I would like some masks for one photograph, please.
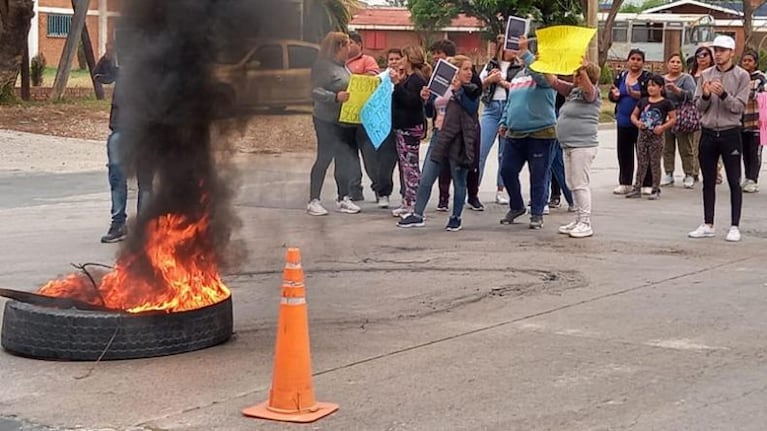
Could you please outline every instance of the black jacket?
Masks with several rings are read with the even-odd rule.
[[[98,62],[95,67],[93,73],[95,80],[103,84],[110,84],[115,83],[113,90],[112,100],[110,114],[109,126],[112,131],[116,131],[118,126],[118,120],[119,108],[117,98],[118,93],[117,90],[117,83],[119,72],[119,67],[112,56],[104,55]]]
[[[476,151],[479,144],[479,125],[477,109],[467,109],[467,106],[478,107],[479,101],[479,93],[475,84],[469,84],[461,88],[448,103],[441,129],[437,137],[437,141],[431,153],[431,159],[440,163],[444,163],[448,159],[455,161],[460,166],[469,168],[475,165]]]

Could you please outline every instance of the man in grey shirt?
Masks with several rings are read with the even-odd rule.
[[[733,63],[735,42],[730,36],[717,36],[713,42],[715,66],[704,71],[696,91],[694,101],[701,115],[701,134],[699,158],[703,181],[704,223],[687,235],[692,238],[705,238],[715,236],[714,215],[717,162],[721,156],[724,165],[730,190],[731,204],[731,227],[726,237],[726,241],[739,241],[741,237],[739,229],[742,201],[742,192],[740,187],[742,142],[741,137],[741,119],[748,99],[750,88],[750,77],[748,72]]]

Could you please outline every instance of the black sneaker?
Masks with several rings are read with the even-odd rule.
[[[512,209],[508,211],[504,218],[500,220],[501,225],[502,224],[513,224],[515,221],[515,219],[527,213],[527,210],[524,208],[520,209],[516,210]]]
[[[440,199],[438,204],[436,210],[442,212],[447,212],[449,208],[448,199]]]
[[[471,210],[478,211],[484,211],[485,207],[484,206],[481,202],[478,197],[474,196],[476,197],[470,197],[467,202]]]
[[[561,204],[561,198],[559,197],[552,197],[549,202],[549,204],[548,204],[550,208],[559,208]]]
[[[532,215],[530,218],[529,228],[531,229],[535,229],[537,230],[542,228],[543,224],[543,216],[538,216]]]
[[[416,214],[409,214],[397,223],[397,227],[404,228],[418,227],[422,227],[425,225],[424,218]]]
[[[625,195],[625,199],[626,198],[630,199],[641,198],[641,189],[635,188],[632,191]]]
[[[659,200],[660,198],[660,190],[653,190],[649,196],[648,195],[648,200]]]
[[[101,243],[115,243],[124,240],[127,234],[127,228],[125,224],[116,224],[111,224],[107,234],[100,238]]]
[[[448,223],[445,228],[446,231],[452,232],[456,232],[461,230],[462,228],[461,223],[461,219],[453,216],[452,215],[449,219]]]

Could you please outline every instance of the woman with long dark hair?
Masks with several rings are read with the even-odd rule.
[[[695,80],[696,86],[701,84],[701,75],[703,71],[714,65],[713,52],[711,48],[707,47],[698,47],[693,57],[690,68],[690,73]],[[700,172],[699,157],[699,150],[701,135],[701,130],[694,132],[692,141],[693,159],[693,176],[695,182],[699,181]],[[721,184],[721,166],[718,166],[718,174],[717,181]]]
[[[674,176],[676,149],[677,148],[682,161],[682,167],[685,174],[682,185],[686,188],[692,188],[694,184],[694,171],[693,132],[672,129],[665,132],[665,140],[663,148],[663,162],[665,174],[660,182],[660,186],[669,186],[674,184]],[[672,53],[667,60],[667,72],[664,76],[666,97],[677,107],[677,111],[681,113],[682,105],[691,106],[696,87],[695,79],[691,75],[684,73],[681,53]]]
[[[424,127],[425,121],[424,102],[421,96],[421,90],[427,85],[431,72],[431,67],[426,63],[424,50],[418,46],[407,46],[402,49],[401,71],[391,70],[391,76],[394,87],[392,103],[392,126],[394,131],[401,172],[405,182],[405,191],[401,207],[391,211],[395,217],[400,217],[412,212],[421,175],[419,163],[419,153],[420,145],[425,133]]]
[[[624,195],[632,191],[633,178],[635,161],[634,156],[635,148],[638,136],[638,130],[631,120],[631,115],[639,100],[643,97],[647,97],[646,85],[649,78],[649,72],[643,69],[645,60],[645,53],[639,49],[631,49],[628,54],[626,67],[615,79],[608,97],[610,101],[616,103],[615,111],[617,124],[617,154],[619,166],[619,184],[612,193]],[[643,183],[643,188],[651,188],[652,180],[648,173]]]

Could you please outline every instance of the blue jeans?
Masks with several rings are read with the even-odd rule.
[[[504,152],[501,167],[501,174],[510,199],[510,209],[519,210],[525,208],[521,193],[519,175],[525,163],[528,164],[530,176],[531,215],[541,216],[547,199],[547,190],[549,186],[546,182],[548,169],[550,165],[550,159],[552,152],[551,147],[556,144],[556,139],[539,139],[527,137],[519,139],[509,138]]]
[[[428,148],[418,188],[414,208],[414,213],[421,216],[424,215],[425,208],[430,198],[432,189],[442,170],[445,164],[431,160],[432,146]],[[459,166],[456,161],[450,160],[449,162],[454,189],[452,216],[460,219],[466,198],[467,192],[467,182],[468,168]]]
[[[480,138],[479,177],[481,183],[487,158],[488,157],[497,136],[498,126],[505,109],[505,101],[493,101],[489,104],[486,104],[480,120],[480,129],[481,133]],[[498,141],[499,142],[498,155],[499,167],[497,177],[497,187],[502,188],[504,184],[500,171],[500,167],[506,139],[499,136]]]
[[[569,206],[573,206],[573,199],[571,191],[567,185],[566,180],[563,156],[563,151],[558,141],[556,142],[552,147],[551,163],[550,168],[547,172],[547,179],[545,183],[547,185],[547,196],[546,201],[548,201],[550,197],[550,187],[552,174],[556,180]]]
[[[108,171],[108,178],[110,186],[111,196],[111,216],[113,224],[122,225],[126,223],[127,219],[127,179],[121,161],[121,150],[119,146],[120,134],[116,131],[112,131],[109,136],[107,141]],[[137,176],[138,184],[137,211],[140,215],[145,210],[150,201],[152,186],[153,174],[153,170],[143,166],[138,169]]]

